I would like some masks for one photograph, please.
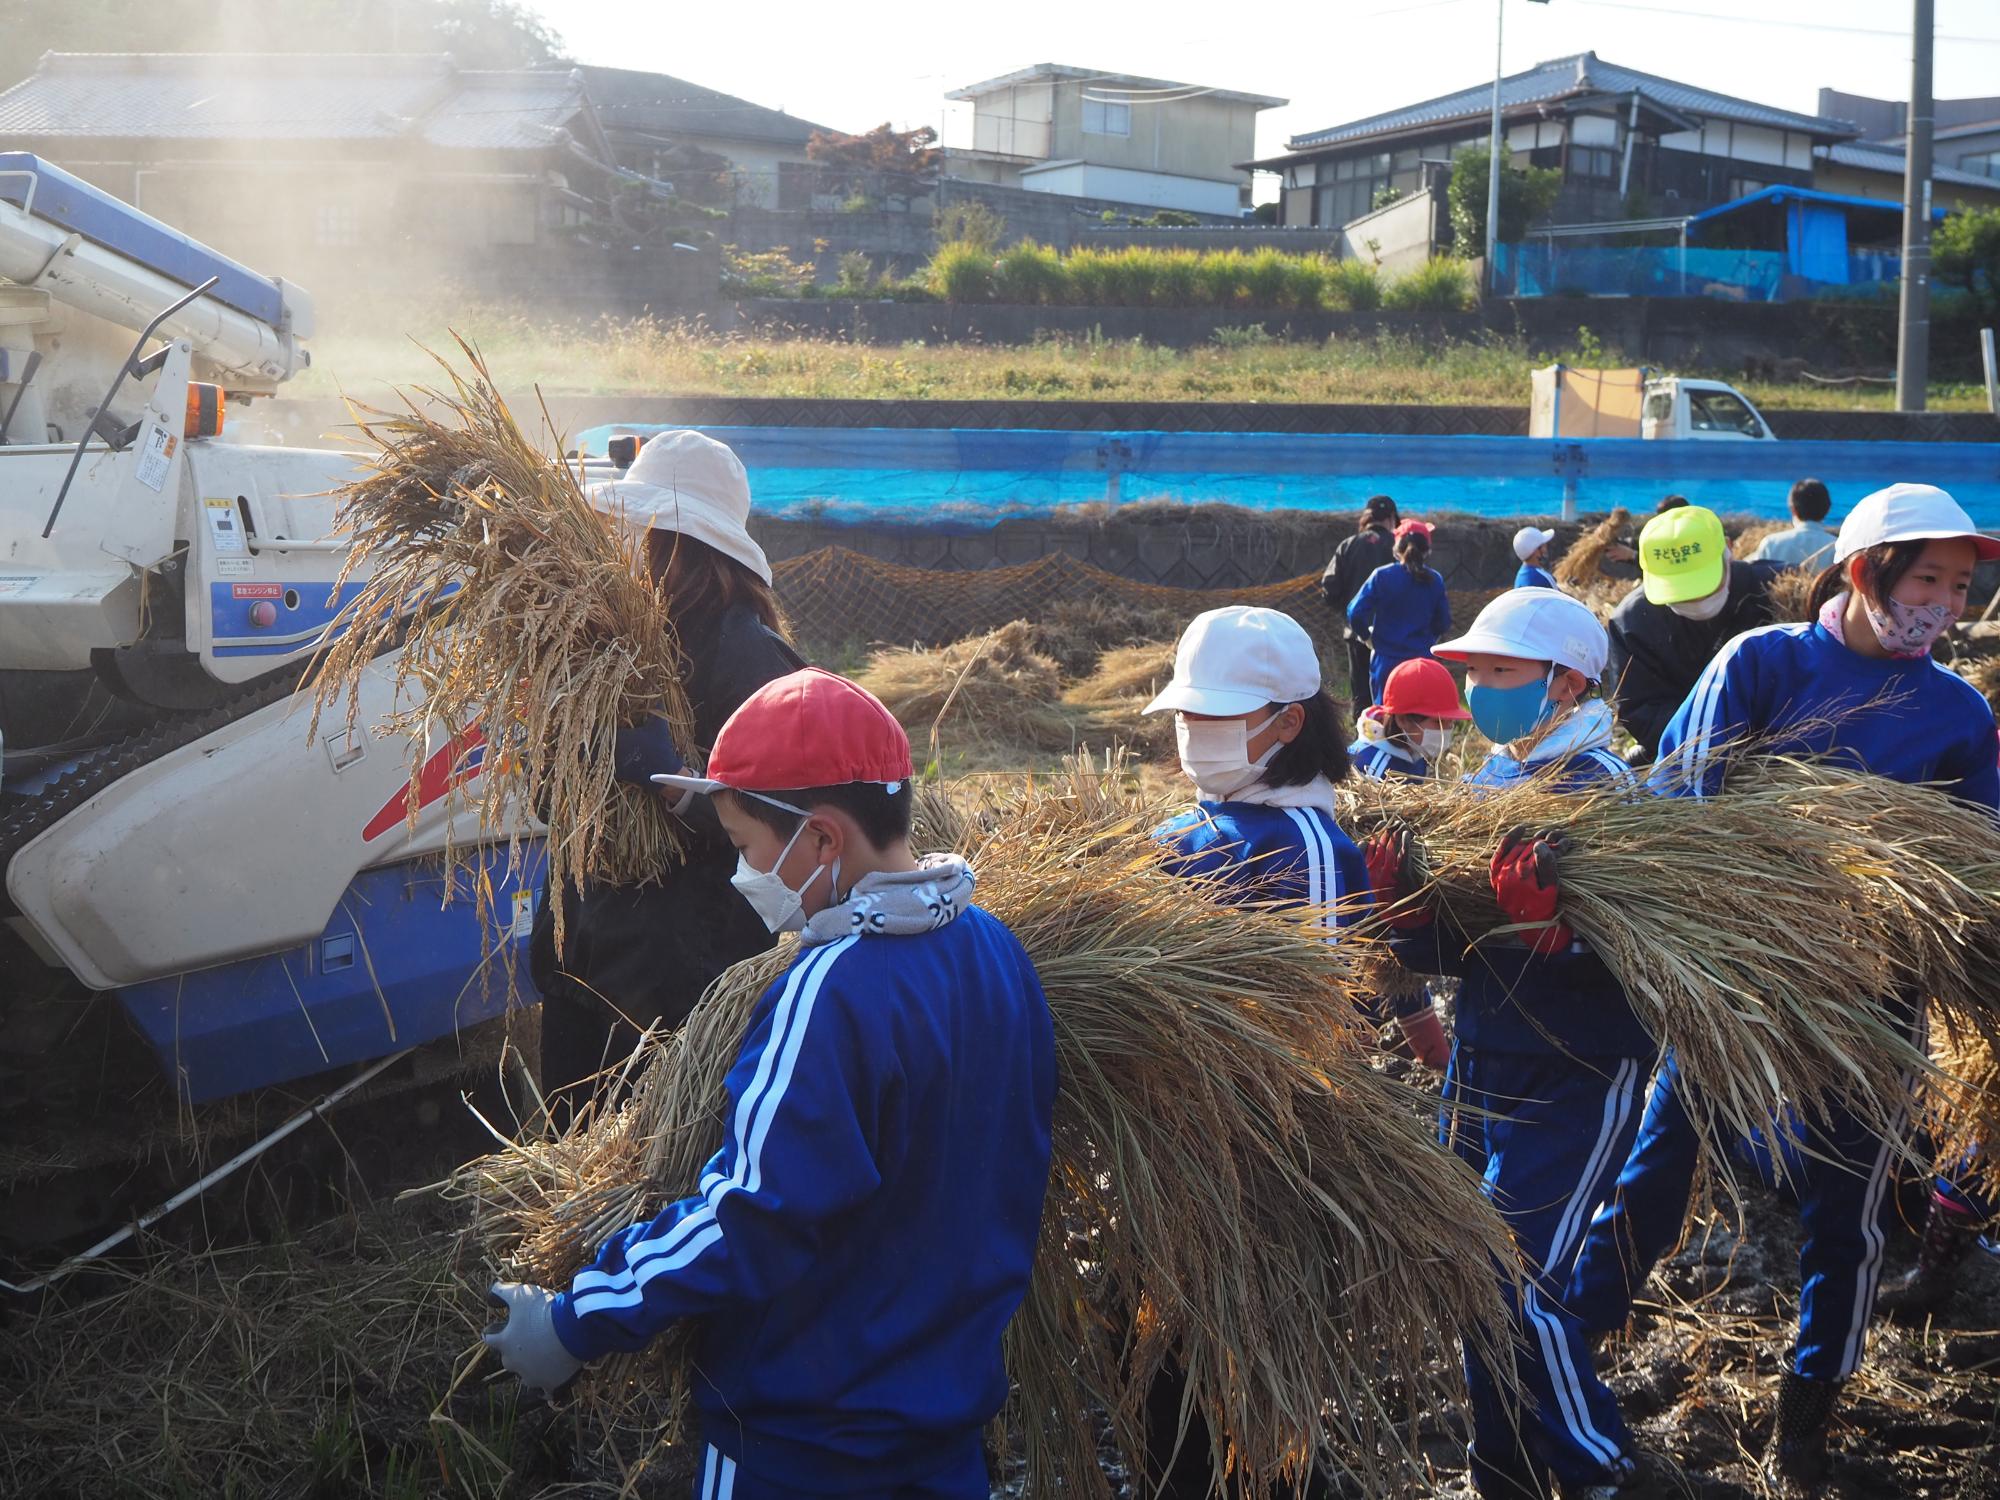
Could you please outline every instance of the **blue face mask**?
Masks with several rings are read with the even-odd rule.
[[[1468,688],[1466,702],[1475,726],[1495,745],[1505,745],[1534,731],[1550,716],[1555,706],[1548,696],[1549,681],[1530,681],[1508,689],[1476,684]]]

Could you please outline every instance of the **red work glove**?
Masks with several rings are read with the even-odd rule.
[[[1529,835],[1517,830],[1506,835],[1490,864],[1490,881],[1496,901],[1511,923],[1542,924],[1542,931],[1515,935],[1535,953],[1545,955],[1566,950],[1574,940],[1573,929],[1555,918],[1560,899],[1556,860],[1565,843],[1559,833]]]
[[[1413,1057],[1432,1069],[1443,1071],[1449,1061],[1450,1048],[1434,1004],[1426,1003],[1420,1010],[1398,1018],[1402,1035]]]
[[[1411,875],[1409,859],[1409,835],[1407,829],[1384,829],[1371,836],[1363,846],[1374,909],[1391,930],[1409,930],[1427,926],[1435,919],[1432,911],[1414,903],[1415,883]]]

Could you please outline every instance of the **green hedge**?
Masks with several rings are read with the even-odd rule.
[[[1035,305],[1197,307],[1287,310],[1369,310],[1381,307],[1444,310],[1471,308],[1478,301],[1475,283],[1464,262],[1440,258],[1401,278],[1383,279],[1371,263],[1263,249],[1252,252],[1195,250],[1138,246],[1115,249],[1080,248],[1064,255],[1045,245],[1026,240],[999,252],[964,241],[939,246],[923,277],[931,293],[948,303],[996,302]]]

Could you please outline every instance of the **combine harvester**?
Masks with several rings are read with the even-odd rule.
[[[302,288],[255,273],[33,156],[0,153],[0,867],[0,1241],[11,1258],[143,1209],[167,1172],[187,1177],[191,1137],[236,1147],[366,1071],[376,1091],[444,1078],[469,1066],[468,1031],[535,997],[520,957],[540,882],[540,855],[511,868],[501,847],[490,853],[504,927],[496,944],[468,896],[447,902],[441,853],[454,816],[468,841],[478,829],[447,793],[480,772],[476,748],[438,743],[412,779],[407,744],[367,732],[391,702],[393,661],[379,662],[350,740],[337,725],[311,741],[301,671],[356,585],[334,592],[346,544],[332,533],[332,491],[357,471],[351,454],[220,442],[223,415],[307,368],[313,309]]]

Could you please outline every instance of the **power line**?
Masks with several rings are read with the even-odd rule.
[[[1652,15],[1721,22],[1778,29],[1803,29],[1825,32],[1891,38],[1907,41],[1909,34],[1906,29],[1869,27],[1827,22],[1788,20],[1693,9],[1678,6],[1641,4],[1630,0],[1571,0],[1571,3]],[[1936,40],[2000,46],[2000,36],[1936,33]]]

